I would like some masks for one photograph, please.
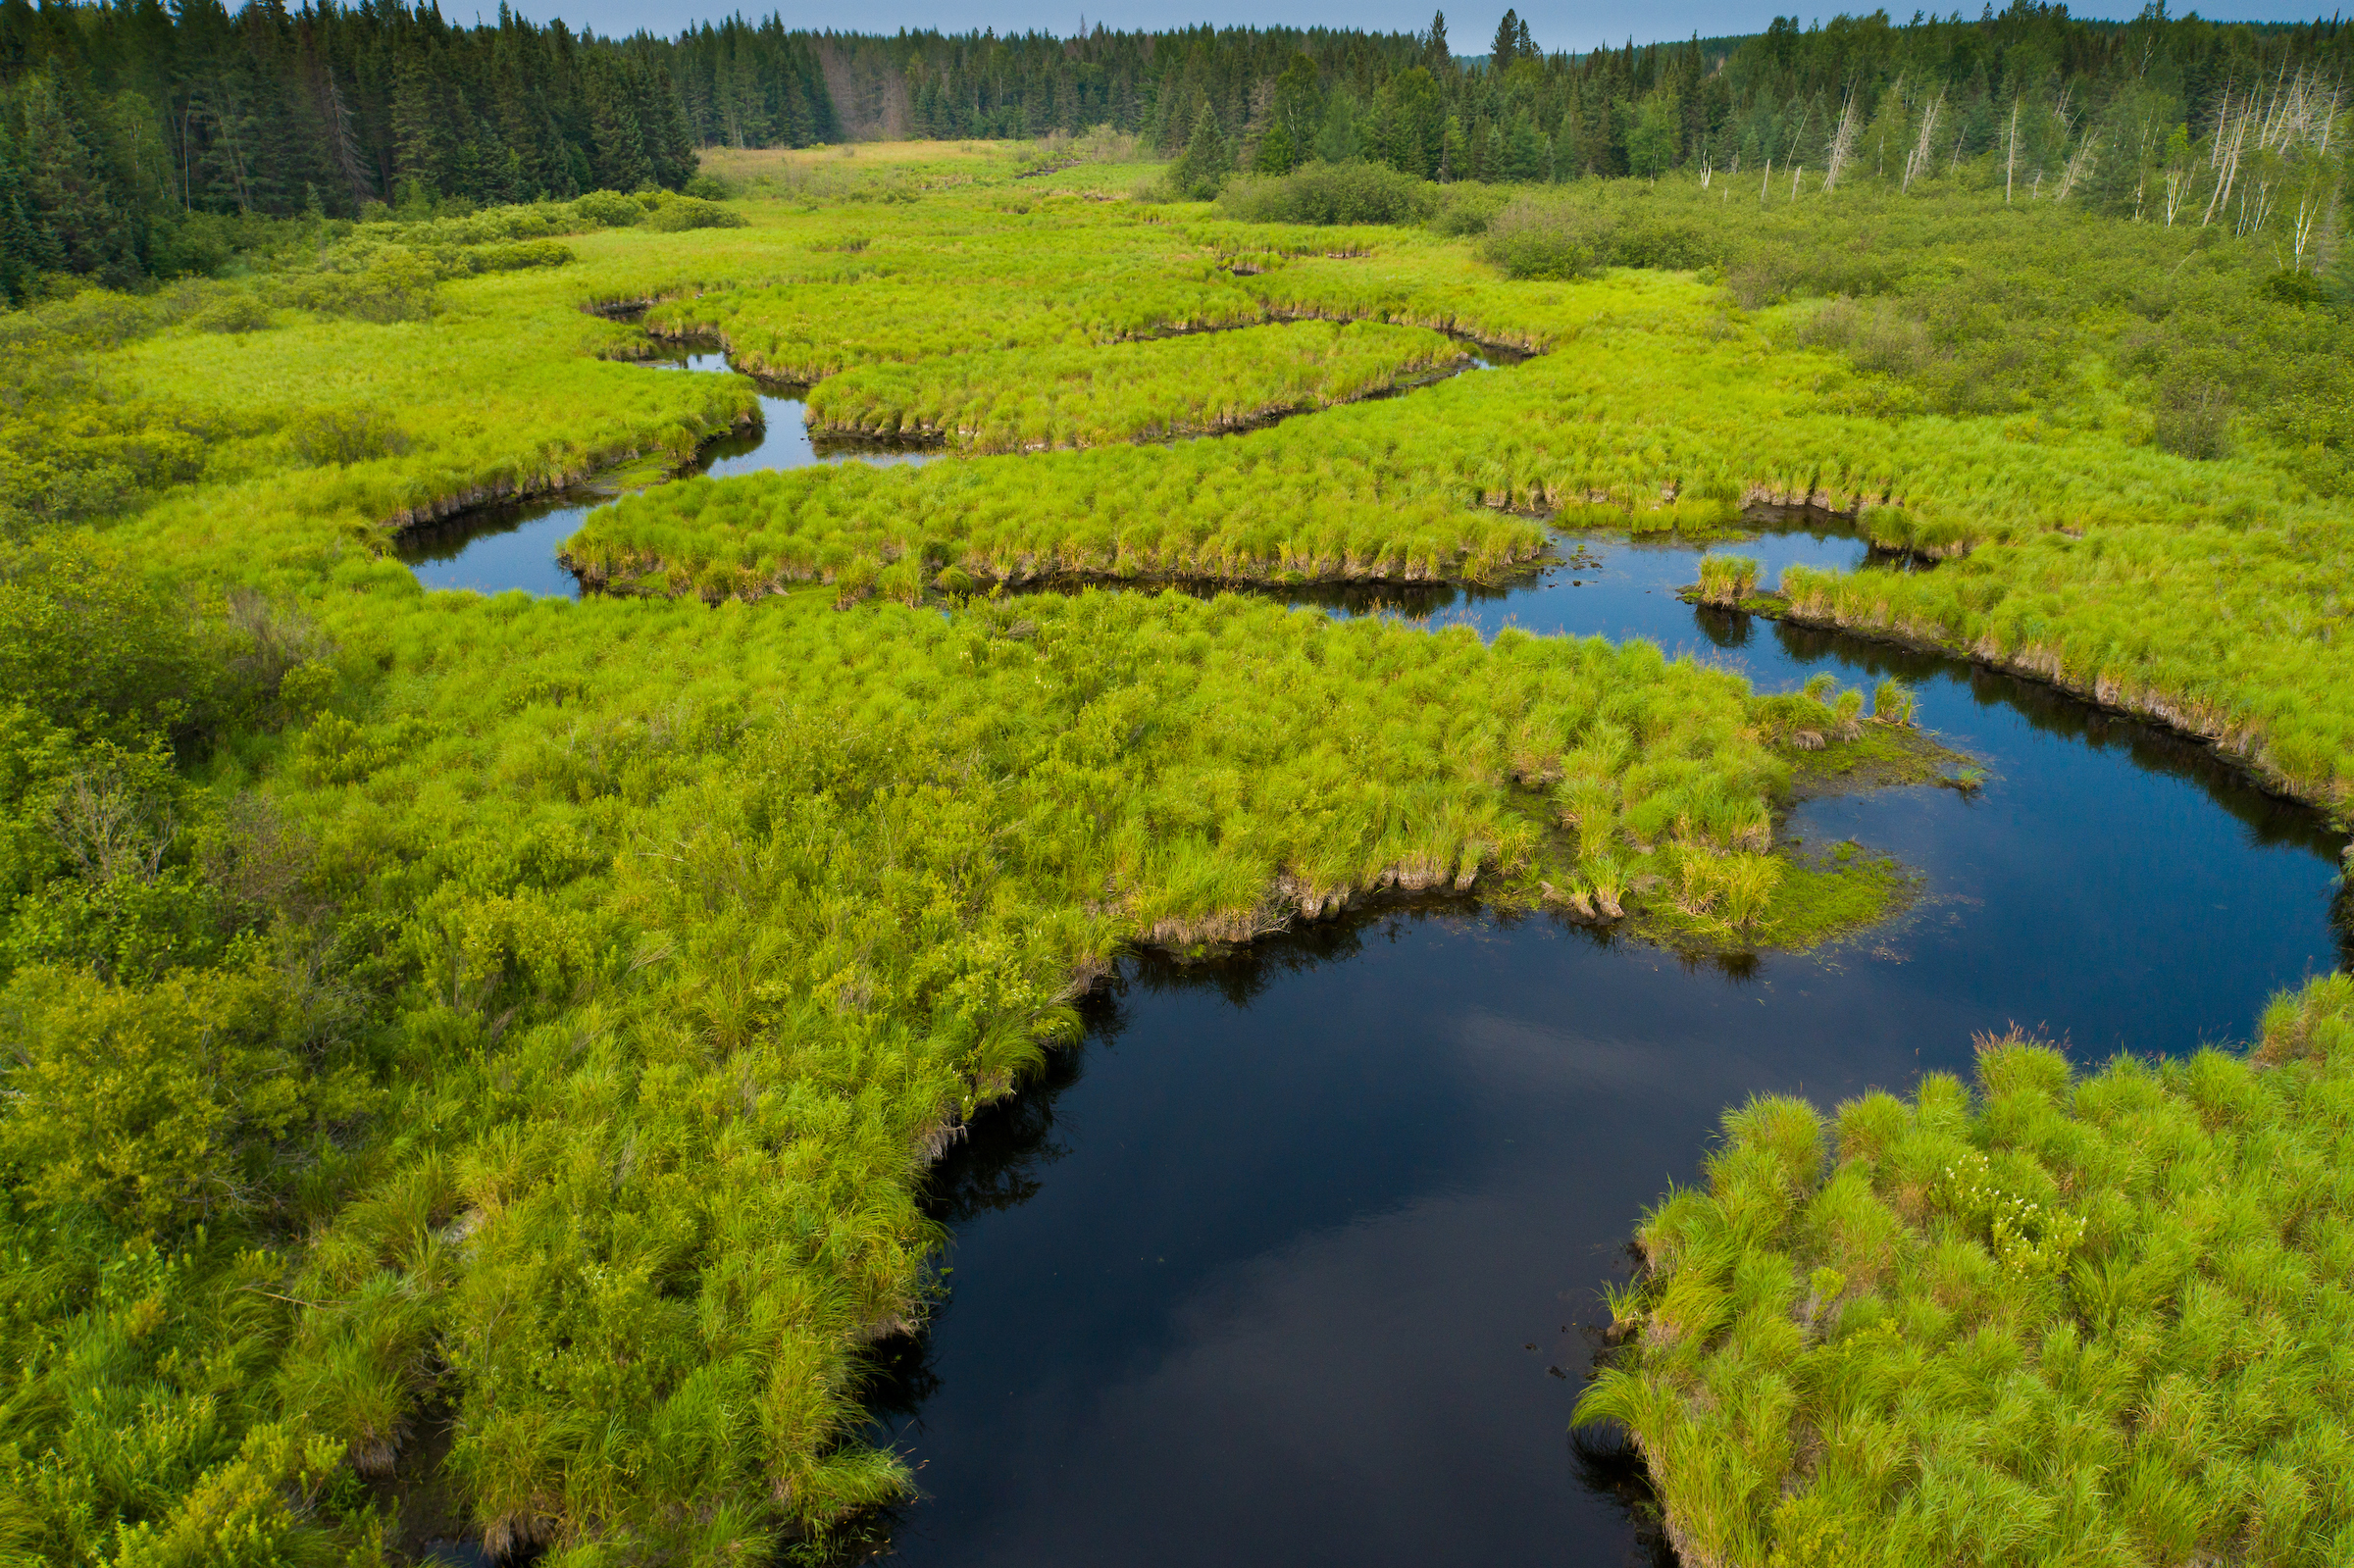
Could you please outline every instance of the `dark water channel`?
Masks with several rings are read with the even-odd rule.
[[[925,1494],[895,1520],[887,1547],[907,1564],[1621,1563],[1659,1558],[1625,1456],[1574,1443],[1565,1431],[1633,1223],[1671,1182],[1694,1182],[1721,1110],[1759,1091],[1800,1092],[1825,1104],[1874,1086],[1904,1090],[1924,1068],[1970,1072],[1972,1033],[2022,1025],[2049,1033],[2082,1062],[2245,1037],[2270,992],[2349,959],[2333,869],[2343,841],[2309,812],[2257,791],[2202,748],[2017,680],[1741,616],[1702,616],[1672,596],[1697,574],[1690,548],[1617,543],[1506,594],[1442,593],[1403,608],[1437,623],[1645,636],[1780,688],[1824,670],[1853,684],[1898,673],[1919,686],[1923,721],[1991,771],[1975,795],[1923,786],[1802,806],[1794,833],[1895,852],[1927,879],[1912,914],[1827,954],[1699,962],[1542,917],[1507,919],[1465,903],[1383,912],[1279,938],[1223,964],[1130,960],[1048,1082],[984,1120],[938,1171],[939,1210],[953,1229],[948,1296],[924,1338],[893,1345],[882,1436],[909,1457]],[[1739,546],[1765,563],[1859,564],[1859,540],[1797,532]]]
[[[1333,612],[1652,640],[1779,690],[1825,670],[1850,685],[1900,674],[1919,687],[1921,722],[1987,768],[1977,792],[1921,786],[1802,805],[1790,832],[1894,853],[1925,879],[1919,906],[1888,926],[1820,954],[1697,961],[1541,916],[1507,919],[1468,901],[1377,911],[1274,939],[1214,965],[1133,958],[1087,1007],[1089,1037],[1016,1100],[986,1116],[935,1173],[936,1207],[953,1232],[946,1297],[925,1336],[885,1344],[877,1434],[915,1464],[922,1494],[886,1521],[873,1545],[909,1565],[1612,1564],[1658,1558],[1625,1457],[1572,1442],[1566,1429],[1633,1224],[1671,1182],[1694,1182],[1722,1109],[1760,1091],[1799,1092],[1826,1104],[1873,1086],[1905,1090],[1924,1069],[1970,1072],[1971,1034],[2020,1024],[2061,1039],[2080,1062],[2244,1037],[2271,992],[2350,960],[2336,835],[2314,813],[2262,793],[2201,747],[2027,683],[1846,637],[1681,604],[1700,553],[1681,541],[1567,540],[1562,564],[1510,590],[1326,595]],[[544,508],[417,569],[428,584],[577,592],[551,556],[582,511]],[[794,399],[774,397],[756,437],[707,454],[714,475],[830,459],[808,443]],[[1804,523],[1740,545],[1770,586],[1787,565],[1866,566],[1862,540]]]
[[[516,589],[541,596],[580,597],[581,583],[555,557],[560,545],[581,528],[588,512],[610,501],[608,493],[570,491],[529,502],[475,509],[440,524],[404,531],[398,553],[428,589],[467,589],[487,594]],[[924,463],[937,454],[869,441],[819,440],[807,431],[802,389],[764,382],[758,397],[759,423],[748,430],[705,443],[690,472],[717,477],[852,461],[886,465]],[[651,368],[717,374],[732,369],[717,347],[694,346],[671,358],[640,362]]]

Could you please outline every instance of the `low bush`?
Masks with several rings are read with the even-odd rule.
[[[1590,274],[1598,262],[1594,246],[1573,229],[1566,214],[1557,207],[1540,205],[1523,200],[1509,206],[1488,226],[1480,254],[1508,277],[1519,280],[1570,281]]]
[[[748,221],[742,213],[713,201],[691,195],[669,197],[660,203],[643,219],[643,227],[654,232],[677,232],[696,229],[745,227]]]
[[[1244,222],[1323,225],[1380,224],[1401,225],[1427,223],[1439,210],[1439,186],[1384,166],[1359,162],[1329,164],[1318,162],[1280,177],[1237,177],[1218,196],[1220,216]]]

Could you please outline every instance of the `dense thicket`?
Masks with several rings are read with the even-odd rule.
[[[2160,5],[2129,25],[2089,23],[2024,0],[2000,16],[1893,25],[1883,12],[1802,29],[1787,18],[1753,37],[1547,54],[1509,11],[1484,57],[1455,55],[1441,15],[1419,35],[1266,28],[1044,36],[814,33],[734,19],[668,38],[604,39],[515,19],[454,26],[434,6],[251,3],[232,17],[218,1],[0,4],[0,291],[19,296],[39,273],[63,270],[109,279],[208,270],[230,241],[194,215],[350,215],[370,203],[498,202],[686,181],[695,145],[769,146],[875,136],[1021,137],[1107,125],[1187,159],[1190,183],[1212,186],[1234,168],[1280,174],[1305,162],[1367,160],[1429,178],[1520,181],[1738,169],[1860,169],[1900,177],[2000,155],[2007,182],[2059,186],[2134,217],[2236,185],[2243,163],[2272,207],[2328,148],[2325,128],[2354,47],[2342,23],[2272,27],[2167,19]]]

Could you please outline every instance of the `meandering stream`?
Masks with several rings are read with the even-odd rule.
[[[2315,813],[2261,792],[2204,748],[2029,683],[1854,639],[1681,604],[1699,553],[1684,543],[1566,539],[1567,562],[1510,589],[1331,596],[1336,611],[1651,639],[1782,689],[1823,670],[1852,685],[1898,673],[1919,685],[1921,722],[1988,768],[1981,790],[1908,787],[1801,805],[1790,832],[1895,853],[1925,879],[1919,906],[1893,923],[1821,954],[1697,962],[1546,916],[1507,919],[1466,900],[1362,914],[1260,943],[1239,959],[1190,967],[1137,957],[1087,1006],[1089,1036],[1037,1085],[982,1120],[936,1173],[937,1208],[953,1233],[946,1298],[922,1338],[887,1343],[876,1437],[907,1455],[924,1494],[879,1525],[877,1541],[910,1565],[1611,1563],[1654,1557],[1624,1456],[1582,1450],[1565,1430],[1633,1225],[1670,1182],[1696,1182],[1720,1111],[1756,1092],[1801,1092],[1824,1104],[1873,1086],[1905,1090],[1924,1069],[1970,1073],[1972,1034],[2021,1025],[2062,1039],[2078,1062],[2246,1037],[2270,992],[2349,960],[2335,835]],[[1857,567],[1862,541],[1799,529],[1745,543],[1769,585],[1788,563]],[[757,445],[716,456],[711,473],[803,443],[796,416],[769,407]],[[579,523],[547,512],[540,563]],[[449,565],[515,587],[470,548]]]

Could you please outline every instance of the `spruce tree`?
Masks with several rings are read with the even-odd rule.
[[[1205,200],[1215,196],[1233,171],[1234,159],[1215,115],[1206,99],[1201,102],[1185,151],[1171,172],[1171,184],[1184,199]]]
[[[622,77],[621,69],[609,60],[593,57],[587,75],[587,92],[589,104],[593,149],[593,177],[598,188],[633,192],[650,180],[651,171],[644,154],[644,139],[628,84]]]
[[[74,107],[53,60],[48,70],[27,78],[21,96],[25,140],[19,189],[27,218],[50,237],[46,243],[35,242],[36,252],[46,254],[53,245],[60,266],[75,273],[93,276],[113,286],[128,287],[142,274],[133,226],[117,203],[90,133]]]
[[[1501,20],[1490,50],[1489,71],[1492,76],[1500,76],[1514,63],[1522,31],[1522,25],[1514,10],[1509,8]]]

